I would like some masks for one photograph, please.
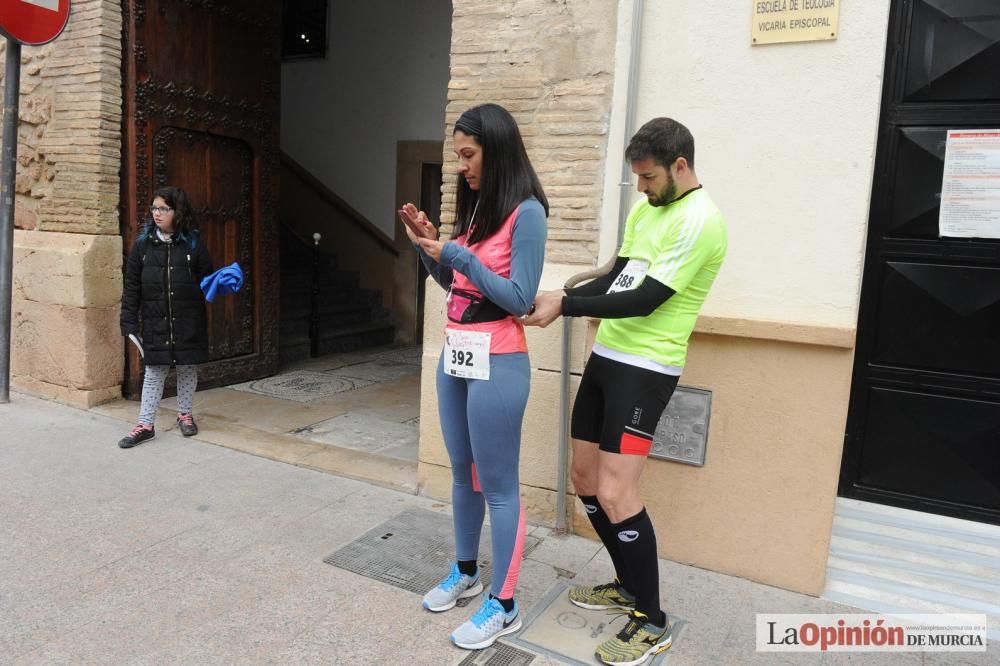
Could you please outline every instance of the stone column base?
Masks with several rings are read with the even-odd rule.
[[[88,407],[120,397],[124,365],[124,349],[118,323],[122,290],[122,244],[119,236],[78,234],[16,230],[14,240],[13,299],[11,366],[12,385],[15,389],[80,407]]]
[[[11,376],[11,386],[17,391],[38,397],[52,400],[82,409],[86,409],[121,398],[121,385],[101,389],[87,390],[71,388],[45,382],[26,376],[15,376]]]

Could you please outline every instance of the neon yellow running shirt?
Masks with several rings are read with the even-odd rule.
[[[727,233],[722,215],[704,189],[697,189],[675,202],[663,207],[652,207],[645,198],[634,205],[627,219],[620,256],[629,258],[631,262],[648,262],[647,275],[677,292],[647,316],[601,320],[595,342],[611,349],[648,359],[665,366],[684,367],[688,342],[699,312],[720,269],[727,250]],[[611,286],[617,290],[636,288],[643,281],[639,278],[634,284]]]

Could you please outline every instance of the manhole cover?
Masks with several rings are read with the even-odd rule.
[[[328,373],[304,370],[281,374],[259,380],[229,386],[228,388],[298,402],[308,402],[371,385],[375,382],[365,379],[339,376]]]
[[[419,509],[408,509],[372,529],[354,541],[346,545],[324,559],[325,563],[422,595],[438,583],[448,572],[454,557],[453,521],[450,515]],[[484,586],[488,588],[491,573],[489,525],[484,527],[481,540],[479,565]],[[540,543],[537,538],[529,535],[525,537],[524,557]],[[463,605],[470,600],[461,600],[458,605]]]

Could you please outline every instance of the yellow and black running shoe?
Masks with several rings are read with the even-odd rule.
[[[625,627],[614,637],[606,641],[597,647],[595,655],[602,663],[615,666],[637,666],[650,657],[667,649],[672,645],[671,626],[668,620],[665,627],[657,627],[649,622],[649,617],[635,610],[628,612],[628,621]]]
[[[593,610],[617,609],[630,610],[635,607],[635,598],[622,587],[617,579],[612,582],[591,587],[579,586],[570,589],[568,593],[569,600],[575,605],[582,608]]]

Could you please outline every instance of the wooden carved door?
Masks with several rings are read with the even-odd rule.
[[[123,59],[124,97],[122,188],[122,226],[126,254],[142,225],[150,219],[148,211],[154,189],[168,184],[180,186],[191,195],[203,238],[217,268],[238,262],[246,274],[242,292],[222,297],[209,305],[210,362],[199,371],[201,387],[244,381],[276,372],[278,359],[278,251],[276,219],[279,153],[280,2],[272,0],[123,0],[125,34]],[[135,397],[141,391],[142,369],[135,351],[129,348],[125,392]]]

